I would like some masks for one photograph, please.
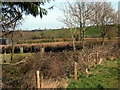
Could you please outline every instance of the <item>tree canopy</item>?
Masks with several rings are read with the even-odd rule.
[[[44,5],[44,2],[2,2],[2,21],[1,19],[0,23],[5,31],[6,28],[11,28],[13,23],[17,24],[15,23],[19,21],[22,19],[23,14],[27,15],[31,15],[35,17],[39,15],[40,15],[40,19],[41,17],[42,19],[43,15],[47,15],[47,11],[46,9],[41,7],[41,5]]]

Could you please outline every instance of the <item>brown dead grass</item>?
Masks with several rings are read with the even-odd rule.
[[[49,79],[47,80],[43,80],[42,87],[40,88],[67,88],[68,84],[69,79],[68,81],[68,79],[64,80],[62,79],[58,81],[52,80],[53,79]]]
[[[36,86],[36,79],[35,74],[38,69],[42,74],[43,76],[43,87],[47,88],[52,87],[50,88],[63,87],[67,87],[67,84],[70,83],[66,80],[62,80],[62,78],[65,78],[70,76],[73,75],[73,64],[75,60],[78,64],[78,71],[84,73],[86,73],[86,69],[92,67],[90,66],[95,66],[101,63],[100,57],[101,58],[103,59],[101,60],[105,60],[109,58],[110,57],[120,58],[120,54],[119,56],[120,51],[119,47],[115,44],[111,44],[110,42],[110,44],[102,46],[100,45],[96,45],[93,47],[85,47],[84,50],[81,51],[77,50],[76,52],[72,51],[54,52],[50,52],[46,53],[46,52],[42,54],[40,53],[34,53],[30,56],[27,58],[26,62],[16,66],[17,67],[9,67],[3,68],[3,77],[4,81],[3,82],[4,86],[2,87],[15,87],[16,83],[14,82],[6,84],[5,82],[6,82],[11,79],[11,77],[15,78],[19,82],[16,87],[27,88],[35,88]],[[96,58],[96,51],[97,51],[99,55],[98,60]],[[18,76],[22,78],[20,80],[17,78]]]
[[[72,43],[74,42],[70,41],[68,42],[58,42],[44,43],[40,43],[26,44],[17,44],[13,46],[16,47],[22,47],[20,46],[29,47],[33,46],[42,47],[63,47],[68,46],[66,45],[72,46]],[[86,38],[84,42],[85,45],[92,43],[90,44],[101,43],[102,41],[102,39],[100,38]],[[107,39],[106,37],[105,42],[108,43],[117,43],[119,38],[115,37],[117,38]],[[12,46],[10,45],[0,45],[0,48],[9,48]],[[78,42],[77,40],[75,43],[76,46],[79,46],[80,44],[79,40]]]

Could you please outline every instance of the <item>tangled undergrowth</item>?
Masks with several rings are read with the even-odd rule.
[[[100,64],[100,60],[105,60],[107,59],[112,60],[120,57],[119,52],[120,54],[120,50],[117,44],[108,44],[110,45],[105,45],[103,46],[97,45],[90,47],[86,47],[82,50],[71,51],[67,51],[65,50],[61,52],[50,52],[40,53],[42,52],[36,53],[32,53],[26,60],[26,61],[17,65],[3,65],[3,69],[2,73],[3,77],[2,76],[3,83],[3,87],[6,88],[36,88],[36,76],[35,74],[38,69],[42,74],[44,80],[48,79],[59,80],[62,78],[67,78],[73,75],[73,63],[76,62],[78,63],[77,67],[79,72],[84,73],[82,74],[87,74],[90,67],[94,67],[99,64]]]

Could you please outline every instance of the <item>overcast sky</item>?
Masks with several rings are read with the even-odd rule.
[[[49,8],[49,7],[54,5],[54,8],[52,10],[48,10],[48,14],[41,19],[40,16],[37,16],[36,18],[30,15],[25,16],[24,14],[23,17],[22,24],[17,27],[16,29],[20,30],[18,29],[25,30],[29,30],[40,29],[38,28],[42,29],[46,29],[44,28],[49,29],[55,29],[59,28],[66,27],[63,23],[59,21],[59,18],[64,16],[63,15],[63,14],[61,10],[59,9],[62,8],[61,3],[62,5],[62,1],[60,0],[55,0],[57,1],[52,1],[49,3],[47,3],[43,6],[41,7]],[[108,0],[106,1],[110,1],[113,6],[113,8],[117,10],[118,8],[118,1],[120,0]],[[96,1],[94,0],[93,0],[91,1]]]

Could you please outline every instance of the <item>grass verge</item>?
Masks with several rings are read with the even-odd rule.
[[[89,70],[89,74],[86,74],[78,73],[78,81],[76,81],[72,79],[71,79],[70,83],[67,88],[119,88],[120,85],[119,84],[120,68],[119,70],[120,63],[120,59],[115,59],[117,60],[111,60],[113,61],[107,60],[103,61],[102,64],[95,67],[91,67]]]

